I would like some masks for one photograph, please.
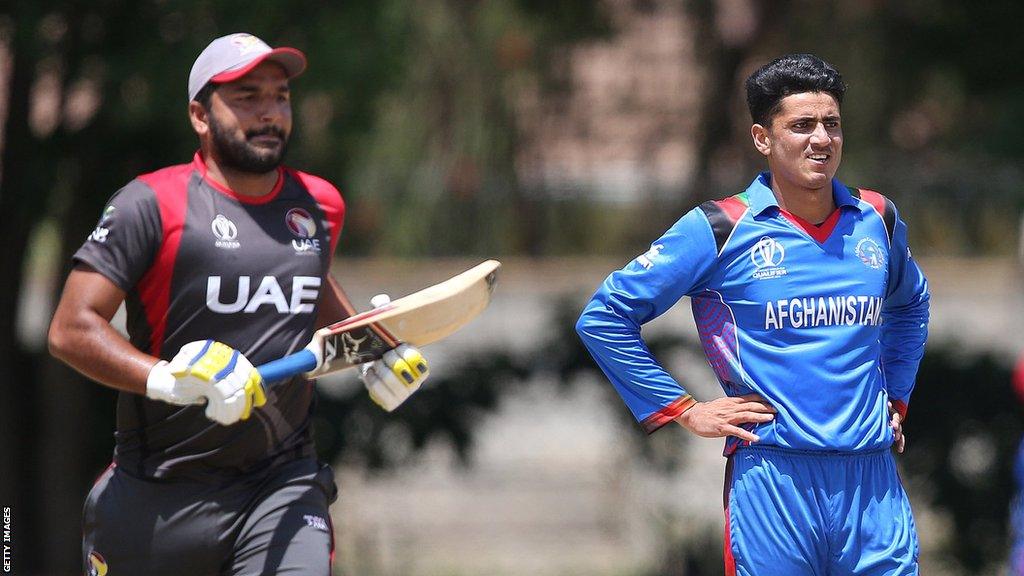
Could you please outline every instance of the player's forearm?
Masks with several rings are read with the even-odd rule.
[[[685,390],[654,358],[641,338],[638,325],[617,310],[613,311],[612,306],[603,304],[595,298],[584,310],[576,326],[577,333],[598,366],[611,382],[638,422],[650,433],[671,421],[690,405],[690,398]]]
[[[102,317],[92,311],[81,311],[77,313],[66,313],[59,309],[51,324],[48,339],[50,353],[86,376],[102,384],[119,390],[145,395],[147,377],[151,368],[159,360],[136,349]]]
[[[914,385],[917,371],[923,356],[928,333],[929,309],[929,298],[927,292],[922,292],[905,304],[899,306],[889,305],[882,311],[884,320],[881,331],[882,361],[890,398],[907,402]]]

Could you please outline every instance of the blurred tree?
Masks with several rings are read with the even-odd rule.
[[[696,139],[695,171],[689,186],[691,193],[680,197],[681,209],[688,209],[698,202],[737,192],[745,186],[756,172],[764,169],[762,159],[752,151],[749,134],[750,123],[744,99],[743,84],[750,61],[765,51],[765,43],[780,35],[780,27],[784,26],[790,5],[789,1],[761,2],[713,2],[702,0],[689,0],[685,5],[695,25],[694,43],[699,47],[699,65],[705,78],[698,111],[700,126]]]
[[[540,230],[542,215],[536,202],[518,186],[515,163],[520,135],[515,110],[524,88],[549,81],[555,49],[568,42],[607,32],[593,1],[567,0],[552,2],[494,0],[487,2],[456,2],[449,0],[425,0],[407,14],[408,72],[377,104],[377,127],[358,156],[352,171],[353,187],[364,192],[357,211],[377,220],[359,229],[373,230],[367,239],[370,253],[402,256],[513,253],[536,255],[541,251]]]

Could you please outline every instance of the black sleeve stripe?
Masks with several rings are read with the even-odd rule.
[[[870,204],[878,214],[882,217],[889,241],[891,242],[893,237],[896,218],[896,210],[894,205],[888,198],[881,194],[872,190],[852,188],[851,192],[853,196]]]
[[[886,197],[884,197],[885,201],[885,209],[883,215],[883,219],[890,243],[892,242],[894,235],[894,231],[896,220],[896,209],[894,203]]]
[[[716,201],[706,201],[699,206],[706,216],[711,226],[716,242],[716,253],[721,254],[726,242],[731,235],[736,225],[737,221]]]

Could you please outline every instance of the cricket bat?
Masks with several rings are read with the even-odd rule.
[[[261,365],[257,369],[267,384],[304,373],[312,378],[378,359],[401,343],[406,343],[419,347],[441,340],[461,328],[487,307],[494,287],[501,262],[489,260],[443,282],[317,330],[308,345],[298,352]]]

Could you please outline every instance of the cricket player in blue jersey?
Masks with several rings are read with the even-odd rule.
[[[877,192],[847,186],[834,177],[841,160],[843,137],[840,109],[846,86],[837,70],[813,55],[785,55],[754,72],[746,83],[753,145],[767,159],[768,171],[758,175],[744,192],[723,200],[706,202],[687,213],[642,255],[605,279],[576,324],[581,338],[643,428],[650,433],[673,420],[702,437],[725,437],[726,471],[726,574],[757,575],[918,575],[918,541],[909,502],[898,475],[891,449],[903,451],[902,426],[927,334],[929,297],[926,280],[908,249],[906,227],[892,202]],[[701,343],[726,397],[699,402],[650,355],[639,328],[689,296]]]

